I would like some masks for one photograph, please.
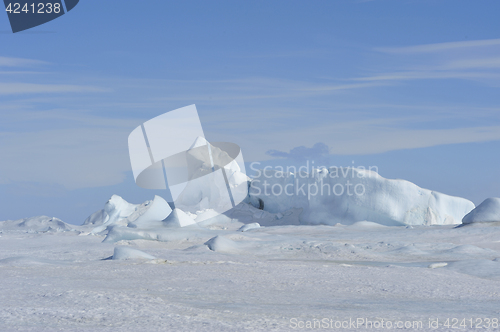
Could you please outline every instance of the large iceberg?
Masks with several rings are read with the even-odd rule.
[[[168,228],[180,228],[197,224],[202,227],[217,224],[239,223],[238,228],[245,224],[258,223],[263,226],[302,224],[348,225],[366,221],[388,226],[409,225],[443,225],[460,224],[463,217],[474,209],[474,204],[468,200],[421,188],[409,181],[385,179],[375,172],[357,168],[329,169],[324,168],[315,170],[310,174],[305,172],[289,173],[270,170],[261,170],[251,181],[247,192],[246,175],[240,172],[236,163],[227,168],[229,176],[237,179],[233,182],[240,188],[245,181],[246,202],[242,202],[232,209],[223,214],[216,210],[207,208],[220,206],[217,201],[221,198],[221,192],[226,192],[232,181],[228,181],[229,185],[221,188],[213,185],[208,177],[195,177],[197,181],[188,183],[178,198],[176,207],[173,211],[169,204],[159,196],[142,204],[132,204],[114,194],[102,210],[96,212],[84,222],[88,225],[94,225],[93,234],[109,229],[111,238],[136,237],[138,233],[148,230],[164,234]],[[200,163],[196,169],[207,168],[206,164]],[[214,154],[222,153],[214,146]],[[150,235],[154,239],[158,239],[158,235]]]
[[[147,229],[176,228],[194,225],[206,226],[216,223],[222,224],[239,223],[239,227],[245,224],[257,223],[267,226],[278,225],[317,224],[334,225],[338,223],[348,225],[363,221],[368,221],[387,226],[408,225],[437,225],[460,224],[463,217],[474,208],[474,204],[466,199],[447,195],[421,188],[406,180],[387,180],[375,172],[353,168],[340,171],[350,176],[336,176],[338,170],[328,170],[323,168],[310,174],[277,172],[272,170],[263,170],[251,181],[247,201],[250,205],[243,202],[221,216],[216,210],[205,208],[204,203],[208,198],[203,195],[208,195],[216,189],[207,182],[205,187],[186,186],[179,202],[193,200],[184,206],[180,204],[173,211],[167,202],[159,196],[142,204],[132,204],[114,194],[102,210],[96,212],[86,220],[85,224],[98,226],[91,232],[98,233],[107,229],[117,233],[119,228],[126,233],[137,233]],[[210,205],[217,205],[211,200]],[[217,195],[210,198],[216,199]]]
[[[463,217],[474,208],[474,204],[467,199],[451,196],[421,188],[410,182],[403,180],[394,180],[386,179],[375,172],[363,169],[351,168],[321,168],[310,173],[304,172],[290,173],[267,169],[259,171],[251,182],[249,194],[250,203],[272,213],[277,213],[294,208],[299,208],[303,209],[300,219],[301,223],[334,225],[338,223],[345,224],[352,224],[356,222],[366,220],[385,225],[433,225],[460,224]]]

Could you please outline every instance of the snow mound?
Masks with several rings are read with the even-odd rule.
[[[227,253],[240,253],[241,251],[238,244],[234,241],[222,236],[215,236],[206,242],[205,245],[207,245],[209,249],[216,252]]]
[[[146,231],[138,230],[133,228],[118,226],[110,226],[107,234],[103,241],[105,243],[107,242],[112,243],[123,240],[136,240],[140,239],[147,240],[154,240],[154,241],[158,240],[159,236],[156,232],[152,230]]]
[[[163,227],[159,228],[143,229],[118,226],[112,226],[108,229],[108,233],[102,242],[109,243],[114,243],[122,240],[126,241],[137,240],[147,240],[167,242],[174,241],[182,242],[182,241],[186,242],[193,241],[197,239],[205,239],[210,238],[217,234],[217,233],[211,230],[203,228],[196,228],[194,232],[191,227],[175,228]]]
[[[124,246],[118,246],[114,248],[114,253],[112,257],[113,260],[132,260],[143,259],[150,260],[155,259],[157,258],[144,252],[140,250]]]
[[[462,220],[462,224],[480,223],[487,222],[500,222],[500,198],[488,198],[479,205],[473,210],[466,215]]]
[[[171,227],[183,227],[191,225],[196,224],[196,221],[185,213],[185,212],[177,208],[176,207],[164,221],[165,225]]]
[[[311,173],[302,172],[294,173],[281,172],[273,170],[261,170],[251,182],[249,193],[251,204],[272,213],[278,213],[294,208],[303,208],[300,218],[301,223],[336,225],[336,223],[349,224],[366,220],[389,226],[402,225],[435,225],[460,224],[463,217],[475,207],[471,201],[462,198],[450,196],[422,188],[408,181],[385,179],[375,172],[362,169],[333,167],[329,169],[324,168],[315,170]]]
[[[38,232],[51,232],[70,231],[75,230],[73,226],[68,224],[57,218],[45,216],[37,216],[11,221],[12,220],[4,221],[0,222],[0,229],[3,230],[19,231]]]
[[[378,228],[382,228],[387,227],[383,225],[378,223],[367,221],[358,221],[348,226],[351,228],[360,228],[369,229]]]
[[[252,223],[244,225],[238,229],[238,231],[245,232],[249,230],[259,228],[261,227],[260,224],[255,222],[256,223]]]
[[[433,263],[428,266],[428,268],[434,269],[437,268],[444,267],[448,265],[449,264],[445,262],[442,262],[438,263]]]

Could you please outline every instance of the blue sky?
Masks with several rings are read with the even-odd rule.
[[[27,31],[12,35],[6,13],[0,17],[0,220],[46,214],[78,225],[115,193],[135,203],[150,199],[155,192],[136,187],[132,179],[127,146],[127,135],[141,123],[167,111],[195,103],[208,140],[235,142],[241,146],[246,161],[285,165],[299,162],[301,151],[308,156],[316,150],[333,166],[376,165],[383,177],[407,179],[423,187],[470,199],[477,204],[487,197],[500,196],[500,180],[498,173],[500,142],[500,4],[497,0],[475,1],[438,0],[308,1],[172,1],[82,0],[74,10],[58,19]],[[317,144],[328,147],[329,155],[323,155],[324,149],[308,150]]]

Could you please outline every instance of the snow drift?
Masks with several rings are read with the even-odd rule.
[[[45,216],[36,216],[33,217],[16,220],[0,221],[0,230],[18,231],[39,232],[53,232],[70,231],[74,230],[75,226],[68,224],[57,218]]]
[[[480,223],[491,222],[500,222],[500,198],[488,198],[479,205],[473,210],[466,215],[462,220],[462,224]]]
[[[421,188],[410,182],[403,180],[387,180],[375,172],[362,169],[350,168],[321,168],[309,174],[305,172],[292,173],[280,172],[273,170],[261,170],[251,182],[249,194],[250,201],[253,205],[273,213],[278,213],[294,208],[303,208],[300,218],[301,223],[336,225],[337,223],[348,224],[366,220],[385,225],[431,225],[460,224],[463,217],[475,207],[471,201],[462,198],[450,196],[433,191]]]
[[[155,259],[155,257],[142,251],[137,249],[124,246],[118,246],[114,248],[114,253],[112,257],[113,260],[135,260],[144,259],[148,260]]]

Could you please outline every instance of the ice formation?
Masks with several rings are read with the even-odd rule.
[[[183,227],[195,224],[197,222],[183,211],[177,208],[176,207],[164,221],[165,222],[165,226],[174,227]]]
[[[184,232],[173,233],[172,228],[184,228],[188,226],[196,226],[198,235],[210,235],[209,229],[227,229],[245,231],[262,226],[298,225],[302,224],[351,225],[358,228],[374,230],[382,226],[407,225],[444,225],[459,224],[462,218],[474,208],[473,203],[465,199],[446,195],[418,187],[414,184],[403,180],[388,180],[373,172],[357,169],[348,169],[352,177],[332,177],[327,169],[315,171],[312,175],[261,171],[260,175],[252,180],[247,198],[248,203],[242,202],[223,214],[206,207],[217,205],[218,195],[216,187],[203,177],[196,178],[204,180],[192,186],[188,183],[178,200],[178,204],[173,211],[165,200],[158,196],[142,204],[130,204],[116,194],[107,202],[104,209],[95,213],[86,220],[87,225],[101,225],[94,228],[93,234],[108,230],[105,242],[113,242],[124,240],[144,239],[166,241],[173,238],[194,236]],[[326,184],[331,188],[350,187],[351,193],[347,189],[341,194],[321,193],[319,188]],[[486,220],[483,203],[470,216]],[[488,199],[487,210],[491,215],[491,206],[495,206],[500,199]],[[215,247],[223,243],[224,239],[213,240]],[[277,185],[284,190],[280,195],[276,193]],[[206,142],[200,138],[193,146]],[[305,190],[302,194],[296,190],[301,187]],[[233,174],[239,174],[235,164]],[[215,154],[223,153],[214,148]],[[200,164],[197,169],[206,167]]]
[[[301,223],[337,225],[337,223],[348,224],[366,220],[385,225],[431,225],[460,224],[463,217],[475,207],[471,201],[462,198],[450,196],[433,191],[421,188],[410,182],[403,180],[387,180],[375,172],[362,169],[350,168],[332,168],[328,169],[322,168],[309,174],[304,172],[292,173],[280,172],[273,170],[261,170],[251,182],[249,196],[252,204],[272,213],[278,213],[294,208],[299,208],[303,209],[300,219]]]
[[[142,204],[133,204],[129,203],[121,197],[117,195],[113,195],[105,205],[103,214],[98,211],[89,217],[86,221],[90,220],[89,224],[96,224],[97,220],[93,223],[90,222],[98,218],[93,218],[94,215],[100,216],[105,221],[99,226],[95,227],[92,231],[92,233],[98,233],[104,231],[107,227],[119,225],[137,228],[145,228],[158,226],[162,226],[162,221],[167,217],[168,217],[172,210],[167,202],[159,196],[155,196],[152,201],[147,201]]]
[[[166,189],[162,172],[158,172],[158,168],[161,163],[169,180],[169,187],[174,198],[174,203],[177,208],[172,212],[169,204],[162,198],[157,196],[152,200],[139,205],[129,203],[119,196],[113,195],[102,210],[96,212],[86,219],[83,225],[94,225],[93,233],[99,233],[112,226],[122,226],[141,229],[163,227],[184,227],[218,217],[218,219],[228,219],[220,214],[229,210],[247,198],[248,192],[248,178],[245,173],[244,165],[240,149],[237,145],[230,143],[210,143],[202,136],[197,136],[189,147],[184,151],[179,147],[168,147],[167,151],[158,151],[159,155],[166,157],[150,167],[148,162],[142,164],[141,157],[143,133],[136,128],[129,138],[129,143],[131,151],[131,158],[137,183],[147,188],[156,188],[155,181],[164,181],[156,185]],[[189,122],[195,122],[196,109],[191,109],[188,118]],[[184,115],[184,111],[178,114]],[[183,140],[184,146],[187,141]]]
[[[91,232],[97,233],[105,230],[108,226],[116,224],[124,220],[129,216],[136,210],[139,205],[129,203],[121,197],[117,195],[113,195],[106,203],[103,210],[103,213],[96,212],[87,219],[90,222],[93,218],[95,224],[101,225],[97,227]],[[101,216],[102,222],[94,219],[96,216]]]
[[[54,232],[69,231],[74,230],[74,226],[68,224],[57,218],[45,216],[37,216],[33,217],[16,220],[0,221],[0,230],[20,231],[27,232]]]
[[[176,207],[173,211],[169,205],[161,196],[155,196],[153,200],[145,202],[141,204],[131,204],[121,197],[117,195],[113,195],[109,201],[105,204],[105,208],[94,213],[84,222],[83,226],[88,225],[100,225],[92,229],[91,233],[97,234],[106,230],[114,234],[127,234],[151,229],[172,228],[179,228],[199,224],[207,225],[210,224],[210,220],[215,221],[230,222],[231,218],[221,215],[215,211],[210,209],[201,210],[196,213],[187,213]],[[124,235],[125,237],[130,236],[138,238],[131,235]],[[123,228],[123,232],[118,230]],[[146,235],[145,238],[150,238]]]
[[[100,209],[102,210],[97,211],[92,214],[84,221],[83,226],[90,225],[98,226],[101,225],[106,222],[109,217],[104,209]]]
[[[162,197],[155,195],[154,199],[146,204],[140,205],[132,214],[127,217],[128,225],[130,227],[146,228],[148,227],[161,226],[164,219],[168,217],[171,214],[172,210],[170,206]]]
[[[421,188],[408,181],[386,179],[374,172],[361,169],[349,168],[341,169],[339,177],[339,170],[318,169],[311,174],[278,172],[271,170],[263,170],[250,182],[237,163],[226,153],[226,149],[212,145],[199,136],[186,152],[192,167],[189,171],[191,178],[177,198],[176,207],[173,211],[165,200],[158,196],[141,204],[132,204],[114,194],[104,208],[90,216],[83,224],[96,226],[92,232],[97,233],[108,230],[107,242],[138,239],[164,240],[170,236],[171,228],[180,228],[196,225],[199,232],[203,227],[210,229],[228,229],[246,231],[261,226],[298,225],[303,224],[350,225],[354,227],[375,229],[375,226],[428,225],[445,225],[460,224],[463,217],[465,223],[472,217],[464,217],[467,213],[481,220],[491,219],[490,215],[499,212],[491,207],[499,205],[500,199],[489,199],[471,213],[475,204],[465,199],[447,195]],[[228,181],[218,186],[211,177],[200,174],[219,164],[224,164]],[[233,187],[245,194],[244,201],[224,213],[219,213],[227,208],[228,200],[225,196]],[[194,149],[208,144],[211,148],[212,163],[207,165],[207,157]]]
[[[496,222],[500,223],[500,198],[488,198],[479,205],[462,219],[463,224],[479,223],[492,222]]]

